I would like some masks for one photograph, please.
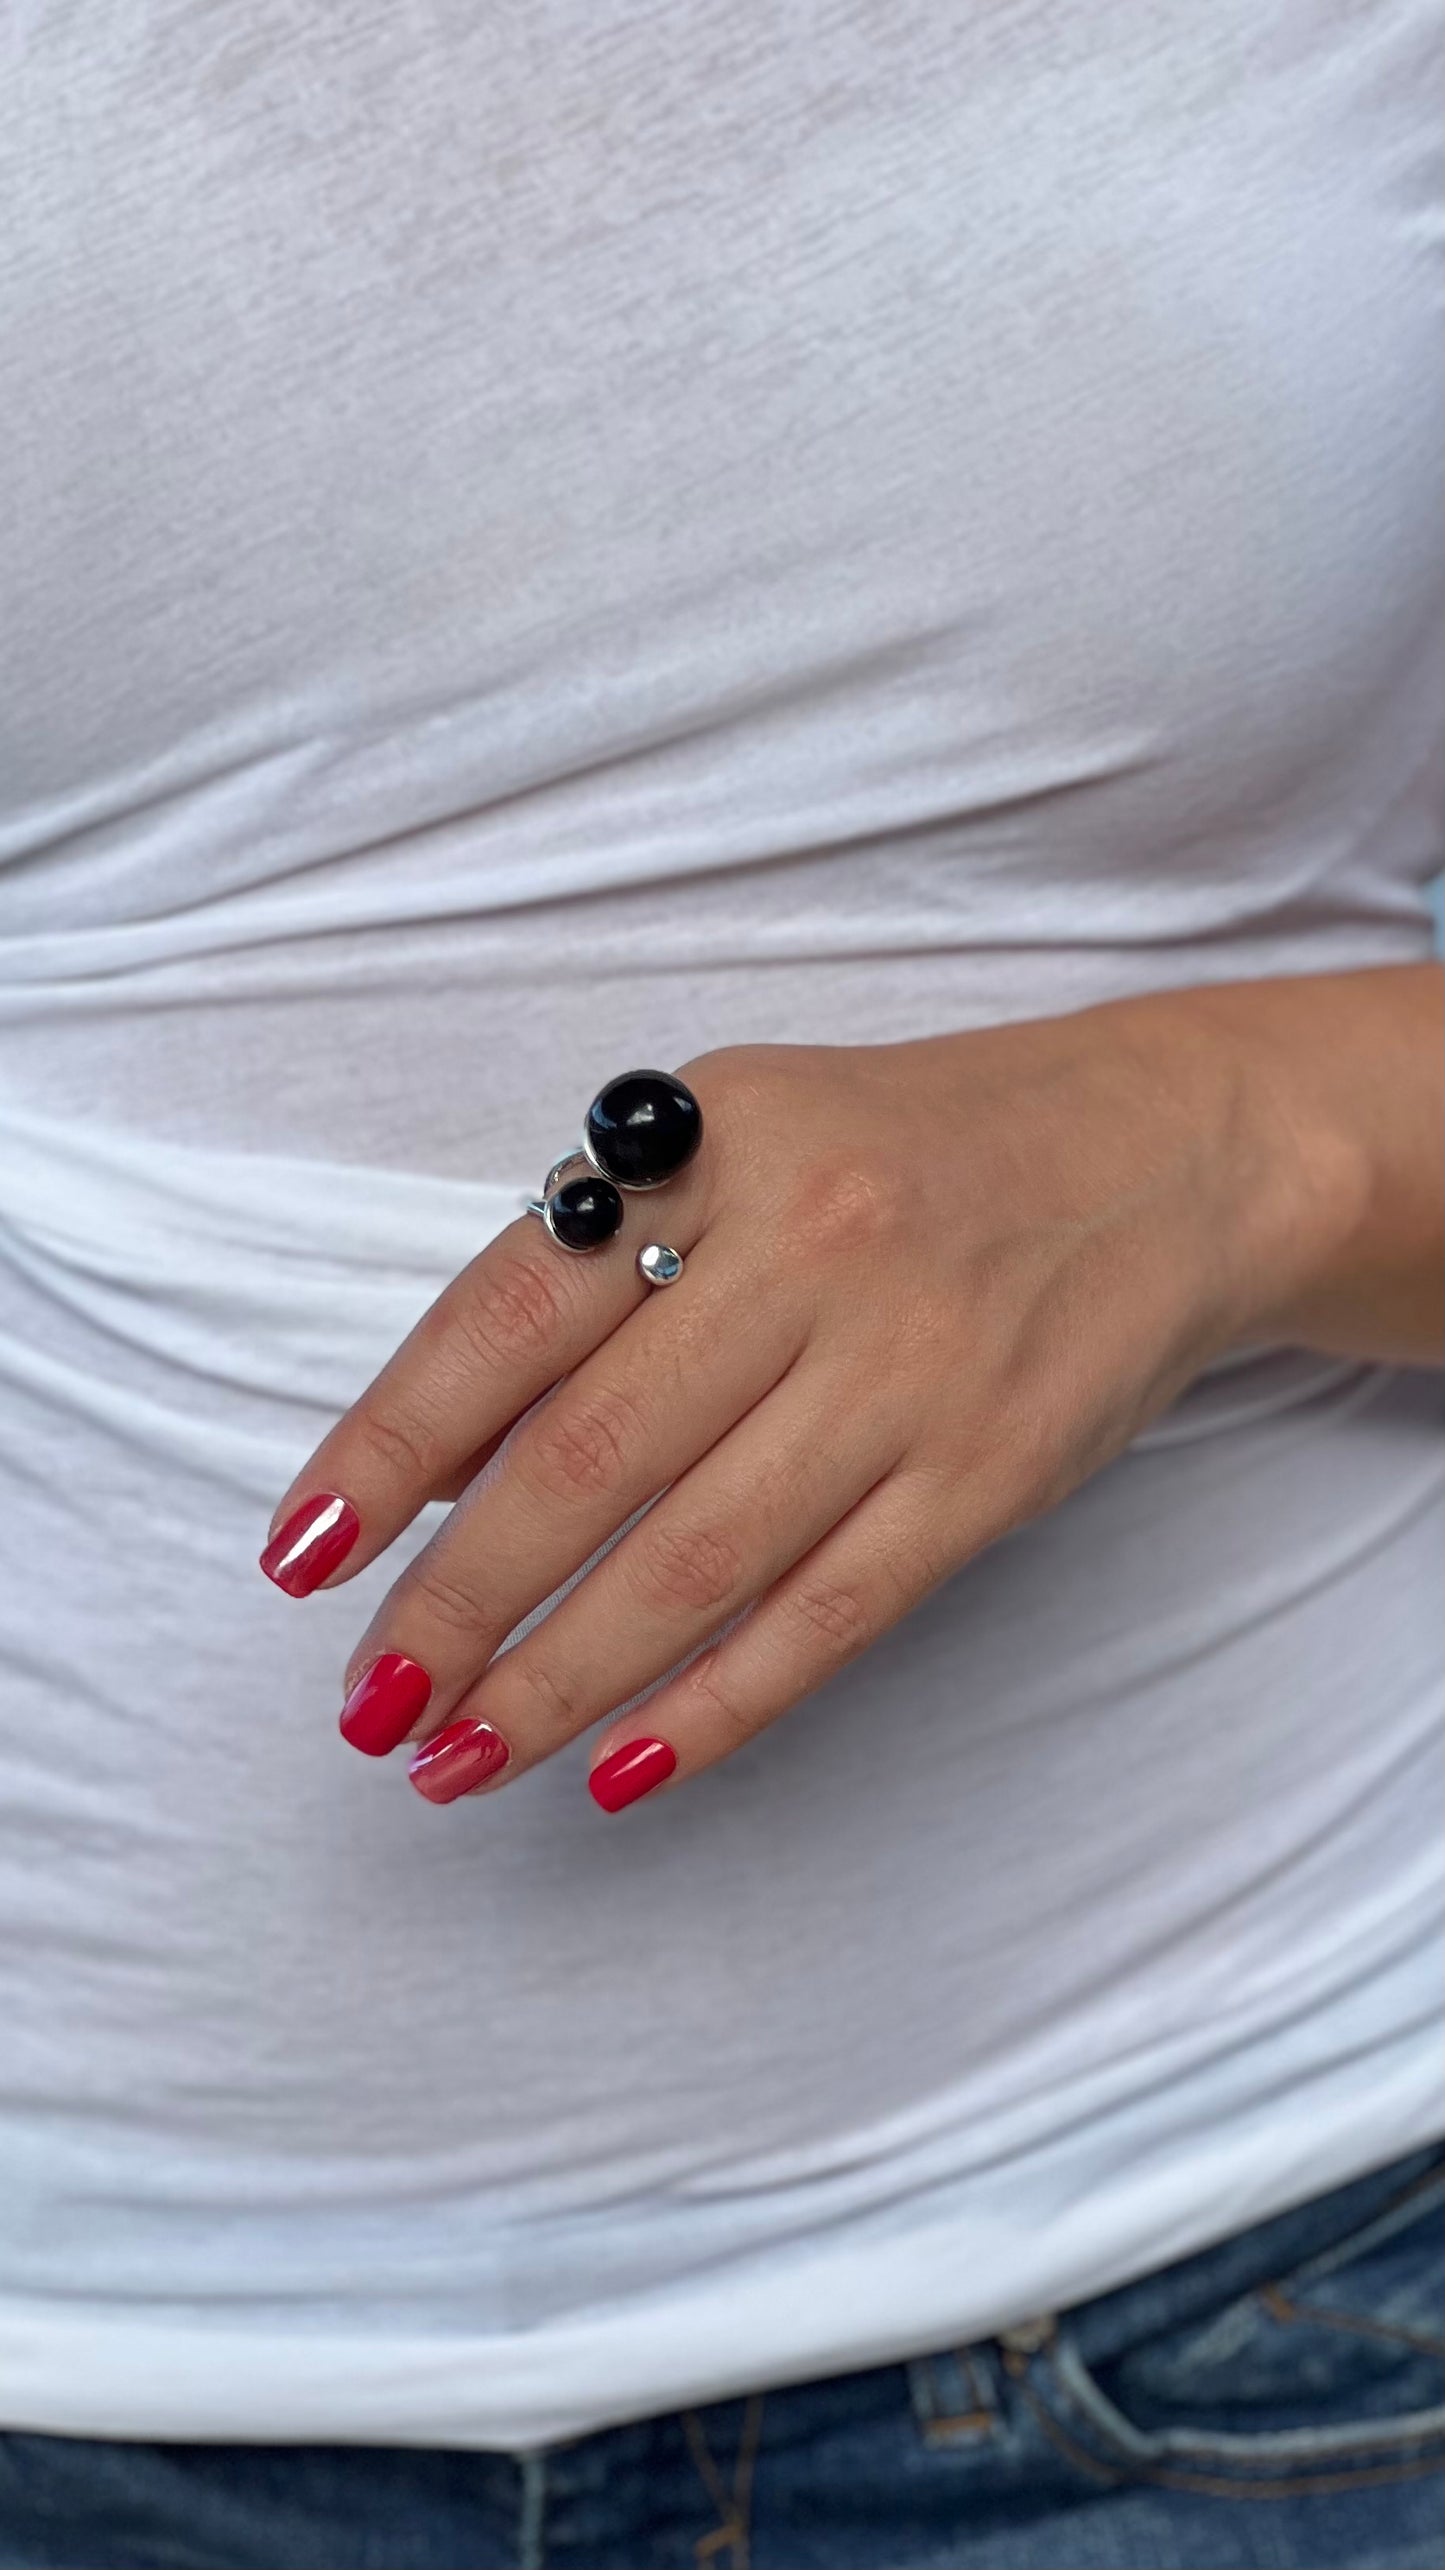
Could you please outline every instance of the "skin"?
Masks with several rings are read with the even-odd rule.
[[[597,1737],[593,1767],[629,1740],[665,1739],[678,1754],[671,1792],[792,1708],[987,1545],[1061,1501],[1226,1348],[1277,1341],[1367,1358],[1436,1362],[1441,1343],[1441,979],[1426,965],[1178,992],[1037,1022],[893,1045],[727,1047],[678,1066],[705,1112],[702,1150],[661,1194],[629,1197],[622,1235],[593,1257],[569,1257],[523,1215],[454,1280],[296,1478],[272,1525],[318,1490],[350,1497],[363,1530],[334,1587],[384,1551],[429,1498],[457,1500],[442,1528],[393,1587],[351,1658],[348,1689],[384,1651],[418,1660],[434,1682],[418,1741],[460,1718],[490,1721],[513,1751],[493,1793],[669,1671],[668,1684]],[[503,1637],[658,1491],[665,1494],[527,1639],[496,1658]],[[655,1236],[684,1250],[685,1275],[662,1293],[640,1283],[632,1255]],[[500,1470],[475,1479],[514,1427]]]

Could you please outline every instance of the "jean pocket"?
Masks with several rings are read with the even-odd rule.
[[[1107,2479],[1124,2477],[1227,2495],[1262,2497],[1410,2477],[1437,2467],[1445,2453],[1445,2236],[1441,2223],[1445,2172],[1437,2163],[1344,2239],[1180,2326],[1161,2321],[1104,2362],[1090,2363],[1066,2314],[1035,2358],[1006,2357],[1020,2392],[1054,2442]]]

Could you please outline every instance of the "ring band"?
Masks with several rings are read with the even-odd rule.
[[[525,1210],[539,1217],[557,1244],[573,1254],[589,1254],[605,1246],[620,1230],[624,1215],[623,1192],[648,1192],[669,1182],[693,1157],[702,1139],[703,1115],[694,1093],[673,1074],[646,1069],[622,1073],[597,1092],[586,1114],[582,1144],[552,1163],[539,1197],[525,1199]],[[637,1271],[651,1286],[674,1283],[684,1268],[682,1254],[665,1242],[649,1241],[637,1254]]]

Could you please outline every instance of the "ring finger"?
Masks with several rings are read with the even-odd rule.
[[[751,1271],[748,1241],[716,1224],[660,1306],[650,1297],[515,1431],[499,1469],[469,1492],[393,1586],[351,1656],[341,1729],[354,1746],[380,1756],[423,1729],[436,1730],[516,1626],[586,1563],[635,1513],[691,1466],[782,1378],[806,1341],[809,1314],[801,1299],[777,1292],[738,1325]]]
[[[412,1780],[428,1799],[442,1802],[538,1763],[598,1719],[676,1670],[824,1536],[899,1460],[905,1436],[896,1417],[837,1402],[838,1357],[810,1350],[621,1540],[528,1636],[495,1659],[412,1761]]]

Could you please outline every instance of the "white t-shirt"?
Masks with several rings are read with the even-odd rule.
[[[0,97],[0,724],[0,2414],[7,2424],[121,2434],[522,2444],[699,2397],[919,2351],[1105,2287],[1416,2144],[1437,2128],[1433,1722],[1440,1452],[1425,1378],[1276,1352],[1222,1367],[1089,1488],[967,1569],[802,1709],[686,1791],[608,1823],[584,1794],[585,1743],[494,1797],[438,1813],[336,1737],[346,1649],[424,1526],[351,1589],[297,1607],[254,1570],[271,1504],[447,1276],[514,1215],[609,1073],[749,1038],[879,1042],[1176,984],[1408,959],[1429,950],[1422,882],[1440,861],[1434,0],[942,5],[872,0],[755,13],[726,0],[326,10],[289,0],[131,0],[96,15],[41,1],[15,14]]]

